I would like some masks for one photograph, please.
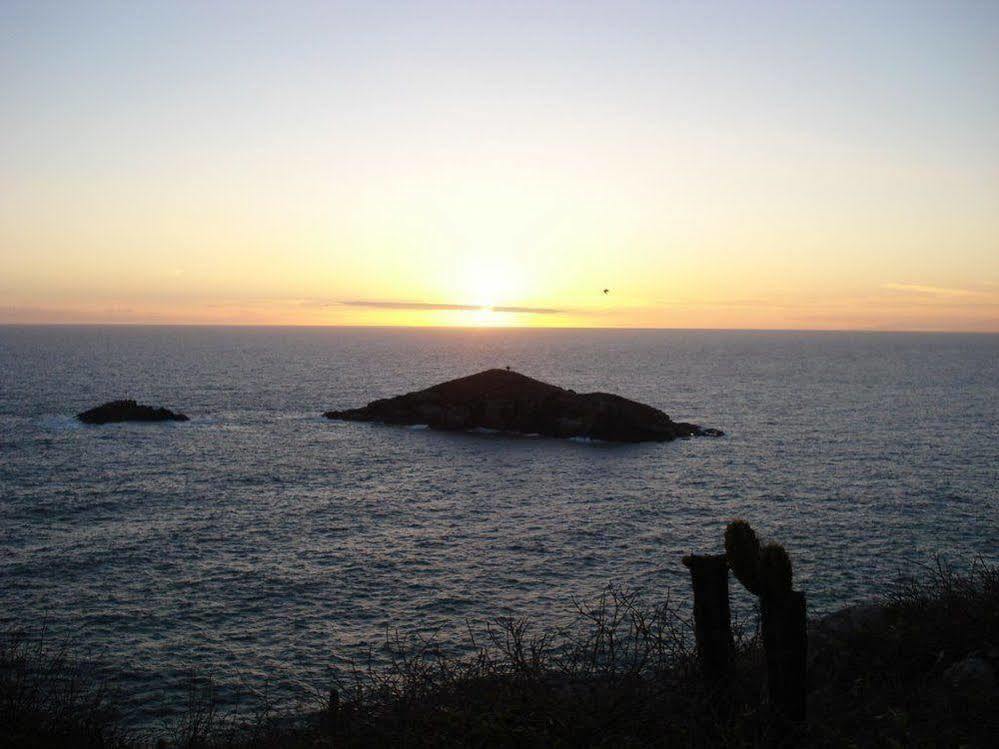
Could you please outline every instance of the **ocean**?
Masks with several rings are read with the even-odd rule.
[[[542,628],[570,620],[574,598],[593,601],[610,585],[639,591],[651,602],[690,598],[683,553],[719,551],[726,521],[746,517],[763,536],[786,545],[813,616],[877,594],[891,581],[939,558],[961,564],[999,558],[999,335],[724,331],[0,326],[0,629],[42,629],[126,687],[132,724],[149,725],[182,709],[191,673],[212,674],[223,701],[243,688],[288,702],[324,685],[352,661],[377,660],[387,634],[434,636],[446,644],[463,642],[465,628],[500,617],[526,617]],[[490,368],[503,366],[578,391],[607,390],[660,407],[674,418],[724,430],[727,436],[656,444],[618,445],[329,421],[322,414]],[[123,396],[188,413],[188,423],[83,426],[74,413]],[[749,599],[733,586],[738,606]]]

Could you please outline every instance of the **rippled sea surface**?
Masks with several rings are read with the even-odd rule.
[[[722,332],[111,327],[0,327],[0,624],[7,628],[43,624],[126,684],[135,723],[154,721],[182,705],[187,674],[212,672],[223,688],[246,684],[284,700],[328,681],[331,671],[381,643],[387,630],[455,638],[465,622],[520,615],[554,625],[569,614],[572,596],[592,600],[609,584],[641,589],[652,600],[687,593],[682,553],[718,550],[725,521],[739,515],[788,547],[813,614],[869,596],[885,581],[940,556],[960,562],[999,557],[999,335]],[[350,407],[498,365],[580,391],[605,390],[650,403],[679,419],[725,429],[726,438],[616,446],[326,421],[323,410]],[[72,418],[80,410],[124,396],[186,412],[190,423],[83,427]]]

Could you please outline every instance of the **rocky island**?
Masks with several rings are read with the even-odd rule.
[[[165,408],[138,404],[135,400],[116,400],[77,414],[77,420],[87,424],[102,424],[120,422],[135,422],[188,421],[189,417],[180,413],[176,413]]]
[[[406,425],[425,424],[434,429],[457,430],[480,428],[508,432],[564,438],[572,437],[621,442],[665,441],[696,436],[722,436],[722,431],[692,424],[672,421],[668,415],[653,407],[612,394],[599,392],[582,394],[537,380],[510,370],[493,369],[442,383],[420,391],[372,402],[362,408],[326,412],[323,416],[332,419]]]

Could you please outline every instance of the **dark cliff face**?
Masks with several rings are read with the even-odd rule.
[[[697,425],[673,422],[665,413],[650,406],[608,393],[579,394],[508,370],[494,369],[433,386],[421,391],[371,402],[363,408],[326,412],[326,418],[359,421],[374,421],[392,424],[428,424],[431,428],[456,430],[482,427],[504,431],[558,437],[582,437],[621,442],[666,441],[681,437],[722,435],[718,430],[703,429]]]
[[[188,421],[188,417],[183,414],[173,412],[165,408],[155,408],[150,406],[137,404],[135,400],[119,400],[110,402],[78,414],[77,419],[84,423],[91,424],[100,424],[133,421],[137,422]]]

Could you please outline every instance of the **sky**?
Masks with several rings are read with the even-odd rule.
[[[0,323],[124,323],[531,326],[999,331],[999,2],[584,2],[184,2],[100,3],[0,2]]]

